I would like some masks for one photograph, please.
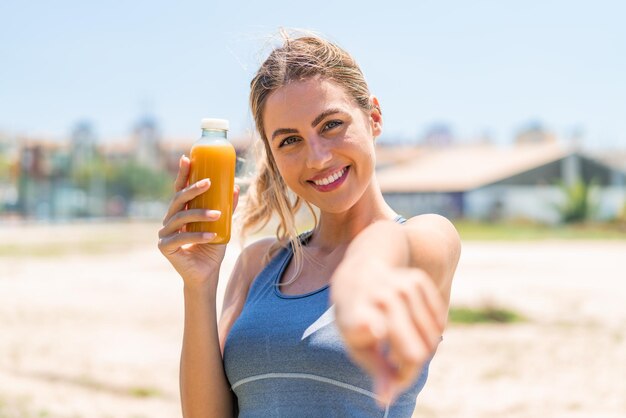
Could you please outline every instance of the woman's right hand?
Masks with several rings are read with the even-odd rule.
[[[197,196],[207,191],[210,187],[210,179],[201,180],[193,184],[188,184],[190,161],[186,156],[182,156],[179,162],[179,169],[175,184],[175,193],[163,221],[163,227],[159,231],[158,248],[182,277],[186,285],[194,286],[206,284],[213,274],[217,274],[225,254],[226,244],[215,245],[210,243],[215,237],[214,233],[192,232],[186,232],[186,225],[191,222],[208,221],[216,221],[222,215],[218,210],[187,209],[188,202]],[[233,212],[237,205],[239,194],[239,186],[234,185]]]

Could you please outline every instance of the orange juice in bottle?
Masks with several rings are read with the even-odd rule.
[[[207,222],[194,222],[187,225],[187,231],[194,232],[213,232],[218,234],[211,244],[226,244],[230,241],[233,204],[233,196],[236,156],[234,147],[227,139],[227,132],[229,127],[228,120],[220,119],[201,119],[202,136],[193,144],[190,154],[190,172],[189,181],[190,185],[205,178],[210,178],[210,186],[207,191],[191,200],[188,205],[188,209],[196,209],[217,210],[221,211],[221,216],[217,221]]]

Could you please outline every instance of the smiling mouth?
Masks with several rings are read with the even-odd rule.
[[[330,175],[325,178],[313,181],[312,179],[307,181],[314,186],[319,190],[324,191],[329,191],[340,185],[344,180],[351,166],[347,166]]]
[[[329,176],[323,179],[312,181],[310,181],[319,186],[324,186],[335,182],[336,181],[345,174],[347,167],[345,167],[340,170]]]

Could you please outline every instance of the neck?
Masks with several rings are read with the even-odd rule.
[[[307,246],[316,248],[323,253],[329,253],[340,247],[345,247],[364,229],[373,223],[380,220],[390,220],[397,216],[396,212],[385,202],[375,177],[375,175],[360,200],[346,212],[336,213],[321,212],[318,227],[314,230],[312,239]]]

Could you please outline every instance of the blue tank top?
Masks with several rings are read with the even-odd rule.
[[[239,416],[246,418],[295,417],[299,418],[314,417],[411,417],[414,410],[417,396],[426,382],[429,362],[424,367],[415,383],[391,405],[381,409],[376,402],[372,379],[358,366],[351,361],[335,323],[334,306],[330,306],[328,285],[314,291],[300,295],[286,295],[281,293],[278,283],[293,254],[290,244],[281,250],[256,277],[251,286],[243,310],[230,331],[225,343],[223,360],[226,374],[238,402]],[[311,231],[299,236],[304,245],[311,236]],[[405,219],[398,217],[396,221],[403,223]]]

